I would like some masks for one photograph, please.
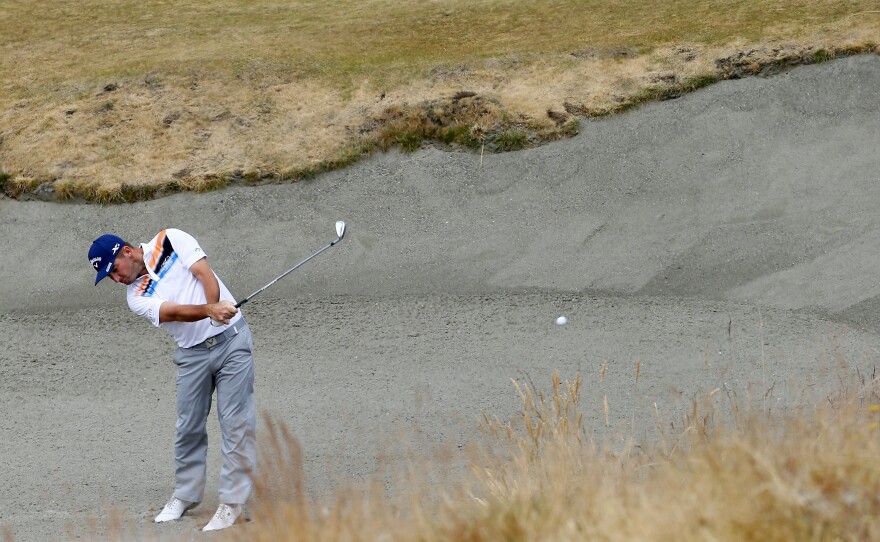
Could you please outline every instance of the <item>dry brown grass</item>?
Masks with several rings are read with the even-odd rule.
[[[367,152],[394,144],[413,149],[424,139],[491,150],[513,149],[575,133],[577,116],[607,114],[652,99],[668,97],[725,77],[735,77],[780,65],[826,60],[839,55],[873,51],[880,31],[880,19],[875,0],[799,0],[783,1],[686,0],[662,3],[634,0],[625,2],[448,0],[426,2],[370,0],[328,2],[259,0],[151,2],[91,0],[77,2],[8,0],[0,4],[0,66],[5,76],[0,82],[0,182],[11,197],[34,193],[21,187],[41,186],[40,194],[100,201],[128,201],[167,191],[211,188],[233,182],[272,182],[295,179],[351,163]],[[453,97],[464,91],[476,93],[475,107],[458,107]],[[454,113],[431,118],[438,106]]]
[[[515,382],[524,408],[510,421],[484,416],[482,427],[485,440],[467,454],[465,474],[434,459],[410,457],[408,470],[388,488],[381,478],[362,487],[342,489],[327,499],[310,498],[301,486],[302,453],[295,438],[282,426],[272,424],[271,445],[261,461],[262,474],[253,511],[254,522],[228,532],[235,540],[262,541],[473,541],[704,541],[876,540],[880,534],[880,467],[875,459],[880,451],[878,391],[877,380],[854,379],[817,403],[804,403],[801,408],[780,413],[763,409],[761,400],[738,404],[718,389],[694,400],[691,410],[673,432],[666,420],[657,420],[657,434],[648,440],[596,438],[596,432],[585,425],[580,398],[580,377],[565,383],[555,373],[548,393]]]

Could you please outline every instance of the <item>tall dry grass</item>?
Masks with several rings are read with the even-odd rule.
[[[252,183],[293,180],[351,163],[370,151],[396,145],[412,150],[426,140],[484,151],[510,150],[577,133],[579,116],[608,114],[648,100],[674,96],[723,78],[875,50],[880,29],[880,13],[874,0],[682,0],[674,2],[552,0],[543,2],[471,0],[428,1],[342,0],[332,2],[248,0],[115,1],[6,0],[0,4],[0,119],[0,188],[8,195],[109,202],[133,201],[179,190],[210,190],[233,182]],[[474,96],[455,101],[463,92]]]
[[[761,397],[741,404],[717,389],[695,400],[676,431],[671,431],[667,420],[657,420],[657,434],[649,440],[599,438],[586,424],[580,396],[581,376],[564,383],[556,372],[546,393],[526,384],[514,382],[523,409],[508,421],[485,415],[480,425],[485,439],[453,460],[410,457],[402,476],[339,491],[329,499],[312,498],[301,488],[302,453],[295,438],[283,425],[272,422],[271,442],[264,460],[251,523],[229,531],[233,539],[255,541],[527,541],[657,541],[726,540],[749,541],[838,540],[876,540],[880,535],[880,428],[880,412],[877,380],[852,379],[831,395],[795,410],[772,412],[762,408]]]

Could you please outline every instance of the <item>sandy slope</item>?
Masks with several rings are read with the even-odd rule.
[[[315,495],[332,488],[335,480],[360,480],[377,470],[377,448],[401,428],[418,427],[427,442],[459,444],[469,439],[482,410],[505,418],[518,408],[510,378],[527,379],[545,388],[553,368],[570,378],[578,369],[585,377],[584,400],[598,433],[622,431],[633,420],[637,434],[651,434],[654,405],[665,419],[674,421],[696,392],[724,386],[742,398],[774,386],[768,401],[790,406],[836,385],[838,374],[857,368],[870,375],[879,357],[880,330],[873,313],[879,303],[880,205],[880,57],[867,55],[799,69],[776,77],[725,82],[675,101],[654,104],[617,118],[586,122],[576,138],[528,151],[483,157],[428,149],[410,155],[382,154],[348,169],[294,185],[231,189],[200,196],[186,194],[134,205],[107,207],[0,201],[0,322],[5,346],[0,353],[0,525],[9,525],[17,541],[65,539],[65,524],[118,507],[137,532],[152,532],[150,519],[173,488],[171,445],[175,418],[171,339],[127,312],[122,288],[108,283],[94,289],[85,254],[92,238],[110,229],[133,241],[145,241],[163,226],[179,227],[199,237],[215,269],[241,298],[333,238],[333,221],[345,218],[351,227],[345,241],[246,306],[257,349],[259,406],[292,426],[306,450],[306,485]],[[217,423],[212,419],[212,477],[204,505],[180,522],[155,532],[193,538],[216,506]],[[612,428],[605,430],[601,404],[607,395]],[[572,319],[564,329],[552,324],[561,313]],[[639,383],[633,382],[637,360],[642,364]]]

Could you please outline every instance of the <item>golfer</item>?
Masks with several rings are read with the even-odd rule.
[[[154,326],[163,328],[174,337],[179,347],[172,357],[177,369],[177,420],[174,450],[176,485],[171,498],[155,518],[156,523],[177,520],[188,510],[202,501],[206,480],[206,461],[208,441],[206,422],[210,411],[213,392],[217,390],[217,407],[222,436],[221,448],[222,456],[219,485],[219,508],[203,531],[227,528],[235,523],[252,491],[251,475],[255,466],[255,409],[253,393],[254,375],[251,334],[230,293],[211,268],[202,249],[192,236],[180,230],[168,228],[162,231],[149,242],[136,248],[115,235],[105,234],[95,240],[88,253],[89,261],[97,272],[95,285],[108,275],[114,282],[127,285],[127,303],[133,312],[150,320]]]

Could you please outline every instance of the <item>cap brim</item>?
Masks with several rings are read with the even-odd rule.
[[[99,271],[96,277],[95,281],[95,285],[96,285],[102,280],[107,277],[109,273],[103,272],[104,271]]]
[[[113,263],[109,264],[111,265],[103,266],[97,272],[97,277],[96,275],[95,286],[102,280],[109,275],[113,267]],[[109,268],[111,270],[108,270],[108,266]],[[115,263],[115,257],[114,260]]]

